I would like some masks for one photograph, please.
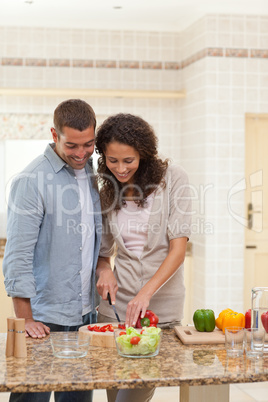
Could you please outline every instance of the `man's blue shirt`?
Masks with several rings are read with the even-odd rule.
[[[30,298],[33,315],[35,320],[70,326],[82,324],[82,290],[80,273],[82,266],[82,238],[81,209],[78,184],[73,169],[64,162],[54,151],[53,146],[48,145],[43,155],[39,156],[22,171],[13,181],[10,193],[8,205],[7,240],[3,264],[6,291],[10,297]],[[85,167],[89,183],[93,203],[95,228],[95,238],[93,268],[91,284],[92,306],[96,307],[95,288],[95,273],[101,238],[101,211],[99,197],[90,160]]]

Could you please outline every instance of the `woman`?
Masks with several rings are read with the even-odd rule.
[[[122,321],[125,320],[126,326],[134,326],[139,316],[143,317],[148,307],[159,316],[159,327],[172,327],[179,324],[183,316],[183,308],[185,292],[183,281],[183,263],[185,256],[186,246],[190,233],[191,211],[190,192],[186,173],[181,167],[169,165],[168,161],[160,159],[157,152],[157,139],[151,126],[139,117],[128,114],[118,114],[105,120],[97,131],[96,144],[97,151],[100,155],[98,171],[101,188],[100,192],[103,214],[103,236],[97,272],[98,279],[97,288],[102,300],[99,307],[98,322],[114,322],[114,313],[107,300],[107,293],[110,293],[112,303],[116,303],[117,310]],[[151,399],[154,390],[149,390],[148,395],[143,391],[132,400],[147,401]],[[115,268],[112,270],[109,260],[114,254],[116,248]],[[116,401],[133,399],[119,396],[122,390],[118,393]],[[140,390],[130,390],[131,395]],[[116,395],[108,400],[115,400]]]

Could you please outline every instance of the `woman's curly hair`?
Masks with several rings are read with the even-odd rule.
[[[146,198],[160,185],[165,186],[164,176],[168,165],[168,160],[161,160],[158,155],[157,148],[158,140],[152,127],[140,117],[129,114],[120,113],[116,115],[108,117],[98,129],[96,139],[96,150],[100,156],[98,160],[98,181],[100,184],[100,197],[103,210],[107,211],[111,208],[118,210],[125,204],[124,196],[125,196],[124,190],[129,188],[127,183],[125,184],[120,183],[107,167],[105,156],[106,147],[109,143],[118,142],[132,147],[140,154],[140,161],[139,166],[134,176],[133,198],[138,206],[144,207],[146,203]]]

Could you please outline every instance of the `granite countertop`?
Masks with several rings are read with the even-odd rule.
[[[88,355],[80,359],[60,359],[53,356],[49,337],[41,340],[27,339],[27,358],[5,357],[6,334],[0,334],[0,392],[58,391],[118,388],[129,388],[149,386],[177,386],[185,384],[192,385],[209,385],[263,381],[268,381],[268,356],[255,361],[248,359],[244,356],[240,358],[227,358],[223,344],[211,345],[195,345],[187,346],[183,345],[176,335],[174,330],[164,330],[162,343],[159,355],[153,358],[133,359],[120,357],[114,348],[90,347]]]

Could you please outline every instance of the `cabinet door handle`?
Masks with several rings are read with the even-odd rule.
[[[253,207],[252,203],[248,203],[248,229],[252,229],[253,225]]]
[[[246,245],[246,249],[257,249],[257,246],[255,245]]]

